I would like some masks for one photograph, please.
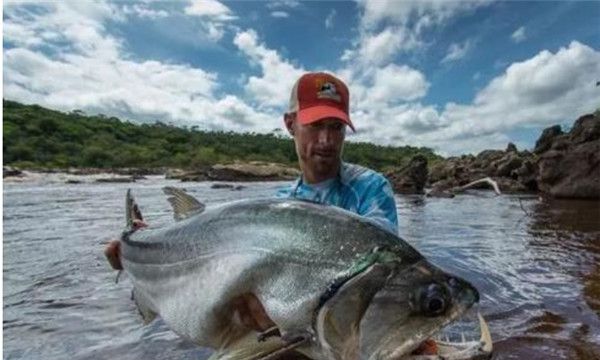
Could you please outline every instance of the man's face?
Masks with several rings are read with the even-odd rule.
[[[295,114],[288,114],[286,117],[286,124],[295,141],[296,152],[299,157],[302,164],[304,172],[310,171],[320,180],[324,180],[332,177],[336,175],[339,168],[345,135],[345,131],[346,125],[338,119],[334,118],[328,118],[306,125],[300,124],[295,118]]]

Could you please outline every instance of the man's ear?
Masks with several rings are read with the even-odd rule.
[[[293,113],[285,113],[284,116],[284,121],[286,128],[291,136],[294,136],[294,130],[295,114]]]

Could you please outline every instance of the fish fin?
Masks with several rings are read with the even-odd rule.
[[[317,315],[316,328],[320,344],[339,358],[358,358],[359,332],[359,325],[373,297],[383,286],[390,272],[387,266],[380,264],[374,264],[345,282],[340,288],[323,306]]]
[[[197,200],[197,199],[186,193],[181,189],[173,187],[163,187],[164,193],[169,196],[168,199],[172,206],[174,211],[174,218],[178,221],[186,218],[194,214],[197,214],[203,212],[206,206]]]
[[[138,220],[143,221],[143,218],[140,210],[131,193],[131,189],[128,189],[126,196],[126,227],[129,229],[133,229],[134,220]]]
[[[150,309],[149,305],[148,307],[149,302],[146,297],[139,291],[134,288],[132,291],[132,299],[135,303],[139,313],[143,320],[144,325],[146,325],[153,321],[157,317],[157,313]]]
[[[227,347],[227,351],[223,350],[214,353],[208,360],[272,360],[277,359],[284,354],[290,352],[306,343],[308,339],[303,338],[288,342],[280,338],[271,338],[258,342],[254,333],[248,333],[250,334],[239,341]]]

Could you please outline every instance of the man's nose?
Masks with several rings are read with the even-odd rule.
[[[318,133],[318,142],[321,144],[328,144],[331,142],[332,138],[332,134],[331,130],[327,128],[322,128],[324,129],[320,129]]]

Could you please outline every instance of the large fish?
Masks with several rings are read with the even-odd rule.
[[[477,290],[464,280],[444,272],[430,263],[405,241],[365,218],[339,208],[295,200],[269,199],[233,202],[206,209],[201,203],[181,190],[169,187],[164,190],[173,206],[177,222],[164,228],[135,230],[132,223],[142,216],[128,190],[126,206],[128,228],[121,237],[122,264],[133,284],[135,301],[144,319],[150,322],[158,313],[173,331],[194,343],[216,349],[214,358],[231,359],[272,359],[293,350],[315,359],[356,360],[390,360],[408,356],[423,342],[469,309],[479,298]],[[487,327],[480,316],[482,340],[455,344],[438,344],[438,354],[420,358],[467,358],[491,354],[491,341]]]

